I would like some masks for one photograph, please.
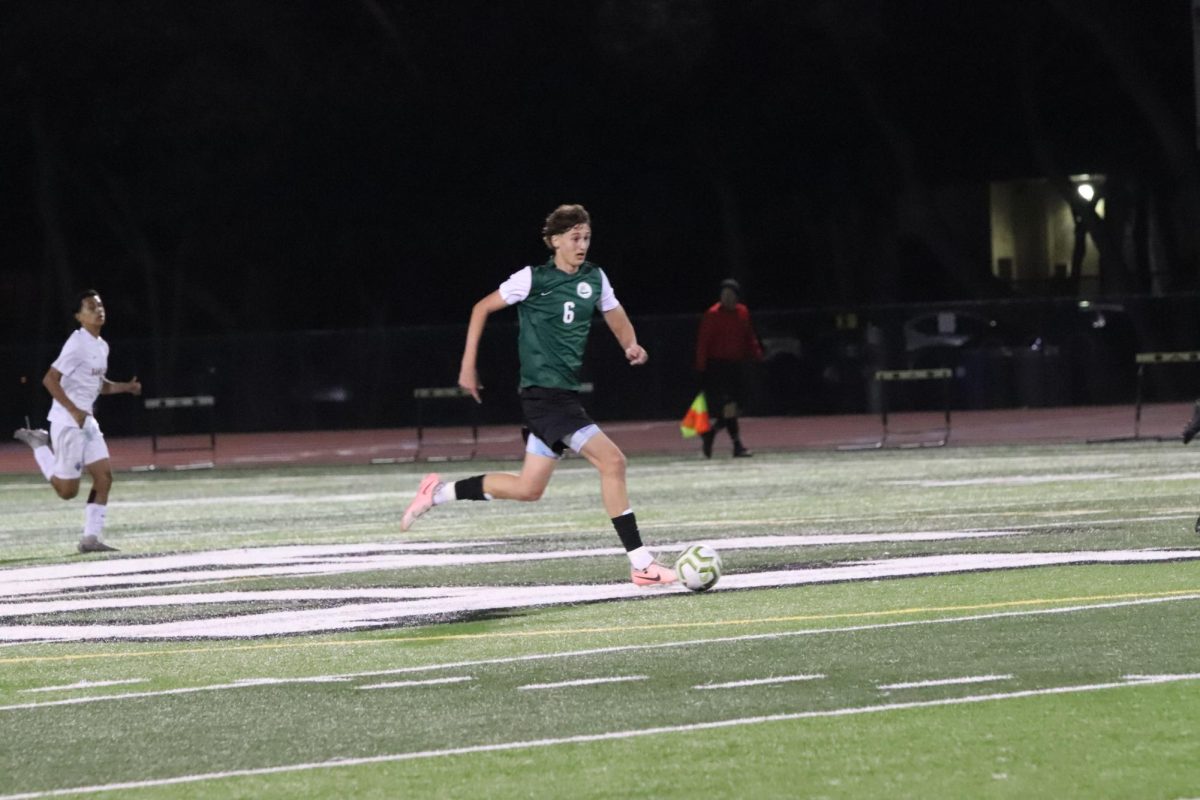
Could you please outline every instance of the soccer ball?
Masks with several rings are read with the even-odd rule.
[[[718,581],[722,573],[722,560],[716,550],[705,544],[694,544],[685,549],[675,563],[674,567],[680,583],[690,590],[700,592],[712,588]]]

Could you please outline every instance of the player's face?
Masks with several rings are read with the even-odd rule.
[[[555,249],[555,260],[558,265],[578,268],[585,260],[590,245],[591,233],[590,225],[582,224],[575,226],[564,233],[553,236],[551,241]]]
[[[75,316],[82,326],[86,328],[99,328],[104,325],[106,318],[106,312],[101,298],[96,294],[83,299],[79,310]]]
[[[738,300],[738,295],[731,287],[722,287],[720,295],[720,302],[723,307],[731,310],[736,307]]]

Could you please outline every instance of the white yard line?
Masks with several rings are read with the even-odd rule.
[[[973,676],[953,678],[930,680],[879,685],[878,689],[886,691],[901,689],[932,687],[963,684],[970,684],[1008,680],[1014,677],[1010,674],[1004,675],[995,675]]]
[[[474,679],[470,676],[459,676],[424,680],[399,681],[358,686],[357,689],[364,690],[417,687],[422,686],[436,685],[457,683],[471,681]]]
[[[648,680],[649,676],[639,675],[632,676],[620,676],[583,679],[550,683],[530,684],[519,686],[517,690],[538,690],[597,685],[624,682]]]
[[[703,684],[694,686],[693,689],[706,690],[778,684],[792,682],[816,680],[826,678],[823,674],[800,675],[773,677],[761,679],[743,680],[717,684]]]
[[[992,476],[958,479],[945,479],[891,480],[885,482],[892,485],[916,486],[926,488],[938,488],[968,486],[1001,485],[1033,485],[1045,483],[1102,480],[1111,480],[1123,477],[1119,473],[1103,472],[1105,473],[1075,473]]]
[[[322,761],[184,775],[174,777],[45,790],[0,796],[0,800],[25,800],[188,784],[232,778],[270,775],[418,760],[452,756],[542,748],[562,745],[634,739],[639,737],[689,733],[809,719],[831,718],[929,708],[976,704],[1026,698],[1133,688],[1174,682],[1200,680],[1200,673],[1184,675],[1163,676],[1155,680],[1086,684],[903,703],[895,703],[728,719],[707,722],[579,735],[350,758],[338,758]]]
[[[330,494],[295,494],[287,493],[260,495],[234,495],[188,498],[178,498],[166,500],[122,500],[114,501],[110,504],[113,509],[141,508],[171,508],[205,506],[219,506],[227,508],[239,505],[295,505],[341,503],[350,503],[359,504],[381,500],[393,501],[398,503],[408,497],[407,492],[383,492]]]
[[[74,684],[42,687],[19,690],[23,693],[33,693],[74,690],[79,689],[87,689],[100,687],[135,684],[147,682],[147,679],[135,678],[137,679],[130,679],[103,681],[95,681],[83,680]]]
[[[61,706],[70,706],[110,700],[124,700],[200,693],[232,689],[239,689],[296,684],[345,682],[350,680],[350,676],[324,675],[301,678],[247,678],[228,683],[164,690],[147,691],[118,694],[80,697],[52,701],[34,702],[0,706],[0,711],[21,710]]]
[[[722,637],[682,640],[652,644],[628,645],[438,663],[389,669],[283,679],[261,678],[240,680],[235,682],[167,690],[105,695],[0,706],[0,712],[108,701],[135,699],[289,683],[312,683],[344,681],[367,677],[376,677],[454,669],[458,670],[490,665],[509,664],[696,646],[782,639],[829,634],[838,634],[1020,617],[1041,616],[1184,601],[1200,600],[1200,593],[1170,597],[1142,599],[1070,606],[1048,609],[997,612],[923,620],[915,620]]]

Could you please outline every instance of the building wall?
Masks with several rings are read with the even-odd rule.
[[[990,187],[991,261],[993,274],[1002,279],[1015,282],[1042,281],[1068,275],[1075,242],[1075,225],[1070,207],[1047,180],[1040,179],[993,182]],[[1098,276],[1099,258],[1094,244],[1088,236],[1080,276],[1086,279]]]

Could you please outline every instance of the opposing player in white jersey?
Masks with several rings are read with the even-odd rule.
[[[82,473],[86,469],[92,480],[92,488],[87,500],[84,528],[78,548],[81,553],[116,550],[103,542],[103,534],[108,498],[113,479],[107,446],[92,411],[98,395],[121,393],[140,394],[142,388],[136,376],[128,382],[113,382],[106,378],[109,346],[99,335],[107,317],[101,298],[94,289],[81,292],[75,318],[82,326],[70,336],[43,379],[43,384],[53,398],[49,414],[50,431],[21,428],[13,436],[31,447],[39,468],[61,498],[68,501],[78,494]]]

